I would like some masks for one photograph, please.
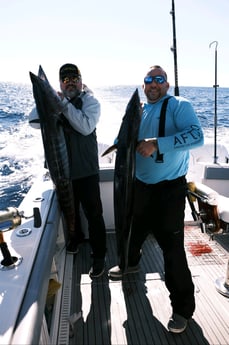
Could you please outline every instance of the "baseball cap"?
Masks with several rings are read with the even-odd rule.
[[[77,66],[73,64],[67,63],[60,67],[59,73],[59,77],[62,78],[68,76],[81,76],[80,70],[79,70]]]

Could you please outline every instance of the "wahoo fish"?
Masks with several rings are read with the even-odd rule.
[[[70,164],[68,143],[65,136],[64,127],[64,116],[62,114],[64,107],[59,97],[56,92],[51,86],[43,70],[40,65],[38,76],[37,76],[30,72],[30,77],[33,88],[33,93],[39,118],[45,155],[46,163],[52,180],[55,186],[57,197],[63,216],[65,232],[65,237],[69,236],[75,232],[75,221],[74,198],[72,184],[70,177]]]
[[[117,250],[121,266],[126,270],[128,263],[129,239],[130,239],[132,223],[133,203],[134,190],[135,170],[135,161],[136,147],[138,143],[138,134],[142,111],[138,90],[137,88],[128,103],[119,131],[116,144],[106,150],[103,154],[104,155],[110,152],[115,148],[117,149],[115,162],[114,181],[114,215],[117,246]]]

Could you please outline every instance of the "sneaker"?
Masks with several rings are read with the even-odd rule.
[[[119,266],[115,266],[109,270],[109,273],[108,273],[111,278],[122,278],[122,276],[128,274],[135,273],[139,272],[139,266],[137,265],[135,266],[129,266],[124,272]]]
[[[77,243],[75,241],[73,242],[74,241],[69,241],[67,244],[66,249],[67,253],[72,254],[77,254],[79,251]]]
[[[89,272],[90,279],[91,278],[96,278],[101,276],[102,275],[103,275],[105,268],[104,259],[102,259],[94,258],[93,264]]]
[[[175,333],[180,333],[184,331],[185,330],[187,326],[188,320],[182,316],[175,313],[174,312],[170,319],[168,324],[168,328],[170,332]]]

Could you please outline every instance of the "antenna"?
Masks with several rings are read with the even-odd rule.
[[[215,89],[215,101],[214,118],[214,163],[217,163],[218,158],[217,155],[217,87],[219,87],[219,85],[217,83],[217,53],[218,41],[214,41],[209,44],[209,48],[211,48],[212,44],[215,44],[215,83],[213,86]]]

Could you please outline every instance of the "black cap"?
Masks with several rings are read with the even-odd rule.
[[[60,79],[67,76],[81,76],[80,70],[79,70],[77,66],[73,64],[67,63],[67,64],[62,65],[59,71],[59,75]]]

